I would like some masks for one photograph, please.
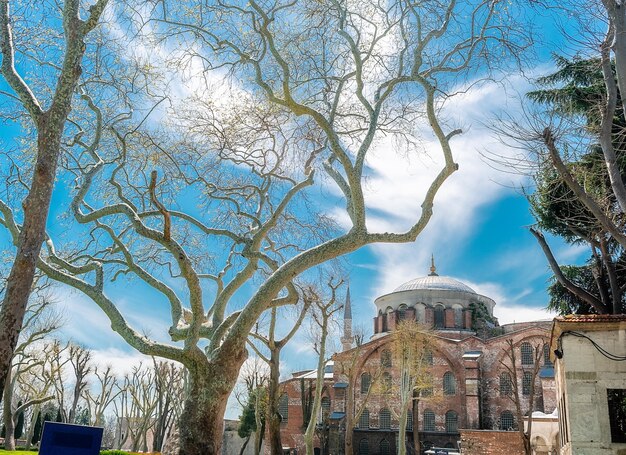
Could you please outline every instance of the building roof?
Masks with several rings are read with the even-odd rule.
[[[559,316],[555,318],[555,322],[564,323],[593,323],[616,322],[626,322],[626,314],[613,314],[615,315],[601,314],[577,315],[572,314],[572,315],[563,316]]]
[[[472,288],[457,280],[446,276],[432,275],[416,278],[407,282],[396,288],[393,292],[407,291],[412,290],[442,290],[467,292],[477,294]]]

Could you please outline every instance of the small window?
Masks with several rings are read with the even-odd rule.
[[[443,389],[444,395],[455,395],[456,393],[456,383],[454,375],[450,372],[446,372],[443,377]]]
[[[548,344],[547,343],[543,345],[544,366],[551,367],[554,365],[550,359],[550,348]]]
[[[441,306],[437,306],[434,310],[434,324],[435,328],[443,328],[444,326],[444,308]]]
[[[379,428],[382,430],[390,430],[391,428],[391,414],[389,410],[390,409],[384,408],[380,411],[379,416]]]
[[[607,389],[608,409],[611,433],[611,441],[614,443],[626,443],[626,389]]]
[[[369,455],[369,447],[368,440],[364,438],[360,440],[359,445],[359,452],[358,450],[359,455]]]
[[[433,389],[431,385],[430,387],[426,387],[422,389],[421,390],[421,394],[419,394],[423,397],[429,397],[433,395]]]
[[[370,418],[370,414],[368,409],[367,408],[363,410],[359,419],[359,423],[358,425],[360,429],[369,429],[370,425],[369,422]]]
[[[445,426],[446,432],[451,433],[456,433],[458,430],[458,417],[456,412],[454,411],[448,411],[445,416]]]
[[[321,402],[322,418],[326,418],[328,417],[330,413],[331,403],[330,398],[326,396],[322,397]]]
[[[515,429],[515,422],[514,417],[511,411],[503,411],[500,416],[500,422],[499,429],[503,431],[511,431]]]
[[[388,330],[388,326],[387,315],[386,313],[382,315],[382,330],[383,332],[387,332]]]
[[[388,440],[384,439],[380,442],[380,455],[390,455],[390,444]]]
[[[525,372],[523,376],[522,385],[522,391],[523,395],[527,395],[526,396],[531,394],[532,374],[529,372]]]
[[[363,373],[361,376],[361,393],[364,394],[368,392],[371,385],[371,375],[368,373]]]
[[[522,365],[532,365],[534,364],[533,353],[533,348],[530,343],[526,342],[523,342],[520,347],[521,357],[521,361]]]
[[[435,430],[435,415],[433,411],[429,410],[425,410],[424,412],[423,419],[423,431],[434,432]]]
[[[288,403],[288,395],[286,394],[282,394],[279,400],[279,406],[278,411],[281,416],[281,423],[287,423],[288,421],[289,408]]]
[[[407,305],[403,304],[401,305],[400,305],[397,312],[399,322],[405,319],[406,317]]]
[[[413,429],[413,415],[412,410],[409,410],[407,414],[407,423],[406,428],[407,430],[412,431]]]
[[[503,396],[510,396],[512,393],[512,382],[511,377],[508,372],[507,374],[506,372],[500,375],[500,380],[499,385],[500,395]]]
[[[381,360],[381,365],[386,368],[390,368],[392,365],[392,359],[391,352],[388,350],[383,350],[381,353],[380,362]]]

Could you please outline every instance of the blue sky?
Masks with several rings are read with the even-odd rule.
[[[416,277],[427,275],[433,253],[439,274],[453,277],[497,301],[495,313],[501,323],[548,318],[552,316],[543,310],[547,302],[546,287],[550,274],[543,254],[527,228],[533,221],[520,187],[529,184],[525,175],[501,173],[484,157],[484,153],[493,152],[510,157],[518,152],[498,142],[489,128],[498,114],[505,112],[514,116],[520,111],[520,97],[531,86],[527,78],[547,73],[552,70],[549,60],[550,51],[563,42],[549,18],[536,18],[547,34],[537,53],[536,65],[524,78],[517,73],[501,75],[502,83],[486,82],[451,100],[442,108],[450,127],[461,127],[465,133],[452,141],[453,151],[460,168],[445,184],[435,200],[434,214],[430,223],[413,245],[377,245],[365,248],[347,257],[354,323],[364,325],[371,332],[375,298]],[[372,208],[371,226],[378,229],[405,228],[418,212],[422,194],[439,164],[432,140],[425,131],[424,154],[411,158],[391,153],[391,144],[381,143],[368,160],[369,177],[366,187],[366,199]],[[98,362],[112,363],[121,371],[138,362],[141,356],[128,347],[118,335],[111,331],[108,320],[96,305],[83,296],[66,288],[58,287],[55,294],[68,319],[62,334],[95,350]],[[131,324],[164,342],[169,318],[168,307],[154,304],[145,288],[133,284],[116,286],[110,290]],[[316,361],[304,330],[284,351],[283,374],[313,366]],[[49,220],[52,236],[62,234],[67,207],[69,181],[61,180],[57,183]],[[586,252],[552,239],[555,255],[564,263],[580,262],[586,258]],[[327,211],[336,215],[339,223],[346,223],[344,216],[332,205],[327,205]],[[12,130],[5,128],[1,133],[5,143],[10,143]],[[328,191],[333,201],[333,188],[326,188],[318,196],[321,200]],[[6,243],[6,232],[0,230],[0,240]],[[238,411],[231,407],[229,417],[235,417]]]

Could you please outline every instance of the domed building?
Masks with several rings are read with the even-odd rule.
[[[554,374],[547,345],[551,321],[529,322],[500,326],[492,313],[497,302],[455,279],[438,275],[433,261],[428,275],[411,280],[375,300],[374,334],[369,341],[355,347],[352,331],[352,310],[349,291],[346,298],[341,352],[336,354],[326,373],[317,444],[321,453],[370,455],[396,453],[401,416],[400,373],[393,356],[394,333],[403,321],[415,321],[430,331],[425,367],[431,380],[429,388],[415,393],[408,410],[406,439],[409,453],[425,452],[433,447],[442,448],[438,453],[457,453],[461,439],[472,439],[472,444],[488,444],[492,449],[481,453],[515,453],[521,442],[517,431],[519,416],[532,412],[551,413],[556,407]],[[300,452],[304,449],[302,434],[306,421],[306,397],[310,396],[316,371],[305,371],[282,383],[281,413],[283,417],[281,436],[285,450]],[[538,455],[546,455],[557,449],[558,427],[554,425],[554,434],[532,441]],[[490,443],[482,440],[493,430],[501,432]]]

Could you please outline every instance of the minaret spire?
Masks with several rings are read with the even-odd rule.
[[[344,307],[344,313],[343,336],[341,337],[342,349],[344,351],[350,350],[352,348],[352,344],[354,340],[352,333],[352,320],[351,303],[350,288],[348,284],[346,299]]]
[[[434,254],[431,254],[431,263],[430,272],[429,276],[438,276],[438,274],[436,272],[436,268],[434,260]]]

